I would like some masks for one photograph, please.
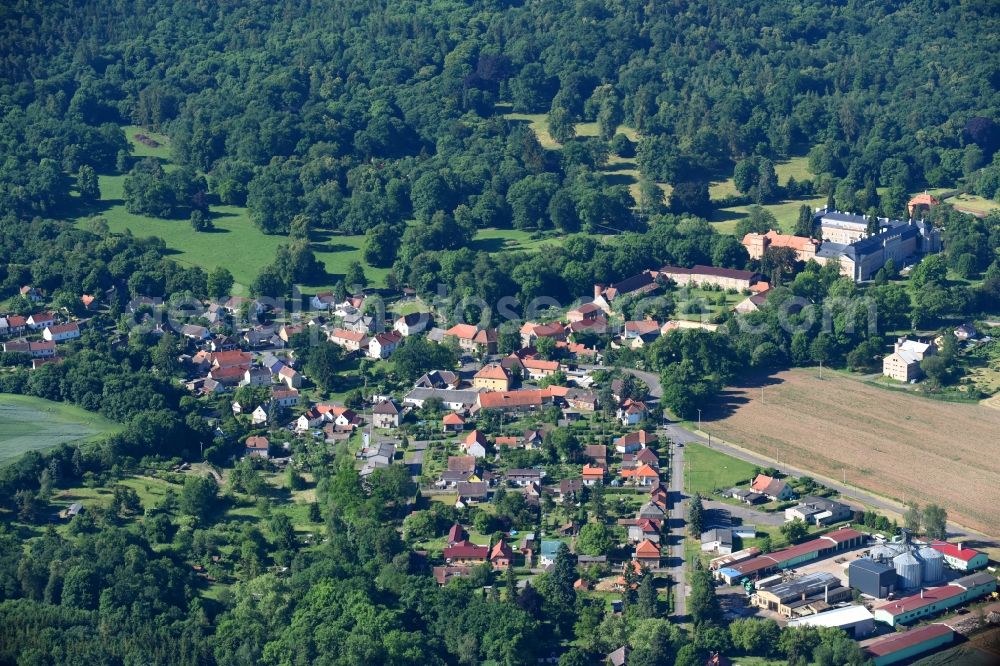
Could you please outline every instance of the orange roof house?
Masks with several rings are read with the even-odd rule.
[[[585,485],[591,485],[603,483],[605,471],[602,467],[585,464],[582,468],[581,475]]]
[[[512,564],[513,552],[510,546],[509,546],[502,537],[492,548],[489,555],[489,560],[494,570],[501,569],[506,569]]]
[[[765,234],[754,233],[752,232],[745,235],[741,242],[747,250],[752,259],[760,259],[768,248],[789,248],[795,250],[797,261],[807,261],[815,257],[820,242],[814,239],[805,237],[783,234],[772,229]]]
[[[642,564],[654,567],[658,567],[660,563],[660,546],[648,539],[645,539],[635,547],[634,559]]]
[[[630,480],[636,485],[645,486],[652,485],[660,480],[659,473],[648,464],[644,464],[634,469],[623,469],[621,475],[625,480]]]
[[[445,431],[461,431],[465,425],[465,419],[459,414],[455,412],[450,412],[442,418],[442,424]]]
[[[915,196],[907,203],[909,217],[913,218],[915,213],[923,209],[929,209],[940,204],[940,200],[926,192]]]
[[[481,389],[488,391],[509,391],[511,382],[510,375],[506,369],[499,364],[494,363],[483,366],[474,376],[473,381],[474,388]]]

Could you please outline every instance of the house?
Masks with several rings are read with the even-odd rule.
[[[606,655],[604,663],[608,666],[626,666],[628,663],[628,657],[632,650],[629,646],[624,645],[616,650]]]
[[[563,398],[569,407],[584,412],[590,413],[595,412],[598,406],[598,395],[592,391],[581,389],[571,389],[567,390]]]
[[[19,294],[32,302],[38,302],[45,296],[45,292],[32,286],[22,286],[19,291]]]
[[[939,541],[931,542],[931,547],[942,554],[946,563],[952,568],[961,571],[972,571],[986,566],[988,562],[988,557],[985,553],[960,543],[951,543]]]
[[[253,315],[259,314],[264,311],[264,306],[256,301],[252,299],[240,296],[231,296],[223,305],[224,309],[231,314],[235,314],[239,313],[242,307],[246,306]]]
[[[373,425],[377,428],[390,429],[399,427],[402,415],[402,409],[391,399],[382,401],[373,408]]]
[[[273,331],[268,328],[254,328],[247,331],[243,334],[243,340],[249,347],[253,348],[262,347],[268,345],[273,333]]]
[[[396,453],[396,449],[395,445],[389,442],[380,442],[374,445],[368,445],[361,449],[356,455],[356,457],[365,461],[360,472],[361,476],[368,476],[377,469],[384,468],[392,464]]]
[[[644,430],[641,430],[625,435],[614,440],[615,450],[619,453],[633,453],[639,450],[657,442],[657,436]]]
[[[215,368],[249,367],[252,361],[252,354],[240,351],[230,351],[224,352],[213,353],[209,355],[211,366]]]
[[[483,392],[477,394],[477,402],[480,409],[494,409],[506,411],[530,411],[538,409],[552,402],[552,395],[550,391],[543,389],[523,390],[500,392]]]
[[[404,337],[423,332],[430,325],[431,319],[429,313],[415,312],[398,317],[394,322],[393,326],[394,330]]]
[[[44,311],[30,315],[26,321],[28,327],[33,330],[41,330],[47,327],[55,324],[55,317],[53,313]]]
[[[245,442],[245,455],[253,455],[267,459],[269,456],[269,441],[267,437],[261,436],[250,436]]]
[[[23,333],[27,326],[27,321],[25,317],[18,315],[9,315],[0,319],[0,335],[15,335]]]
[[[291,338],[305,330],[304,326],[300,324],[296,324],[294,325],[284,325],[279,328],[278,336],[282,342],[287,343],[289,342]]]
[[[486,454],[487,441],[484,435],[479,430],[472,430],[460,443],[460,445],[467,455],[477,458],[483,458]]]
[[[758,474],[751,484],[751,489],[755,492],[759,493],[767,497],[773,501],[782,501],[791,499],[795,494],[785,481],[779,480],[763,474]]]
[[[369,345],[367,333],[340,328],[334,328],[330,333],[328,337],[329,341],[343,348],[348,351],[360,351],[363,347],[367,350]]]
[[[655,291],[659,286],[656,281],[654,272],[648,270],[611,285],[595,284],[593,302],[609,315],[614,313],[613,306],[614,302],[624,296],[637,296]]]
[[[64,324],[52,325],[46,327],[43,332],[43,337],[46,341],[55,342],[60,342],[80,338],[80,330],[77,323],[73,322]]]
[[[490,553],[490,549],[486,546],[479,546],[467,540],[464,540],[453,545],[443,549],[442,555],[449,564],[458,565],[473,565],[485,563]]]
[[[206,327],[193,324],[186,324],[181,327],[180,332],[182,336],[196,342],[201,342],[210,338],[211,338],[211,333]]]
[[[300,432],[329,422],[342,429],[353,429],[359,426],[362,422],[361,418],[351,410],[343,406],[324,404],[317,404],[299,417],[296,423],[296,427]]]
[[[655,501],[649,501],[641,507],[637,515],[638,518],[647,518],[661,521],[665,519],[666,515],[666,505]]]
[[[539,565],[544,568],[554,563],[559,551],[562,542],[555,540],[542,540],[541,544],[539,560]]]
[[[447,463],[447,470],[453,472],[463,472],[474,473],[477,466],[477,462],[475,457],[471,455],[461,455],[459,456],[448,456]]]
[[[662,522],[656,519],[644,518],[639,518],[634,520],[626,521],[628,529],[627,532],[629,542],[638,543],[644,540],[649,540],[659,544],[661,537],[660,533]]]
[[[445,586],[453,579],[467,577],[472,574],[474,568],[467,566],[435,566],[433,569],[433,575],[439,586]]]
[[[566,316],[567,322],[574,323],[589,321],[593,321],[604,317],[604,312],[600,306],[593,302],[588,303],[584,303],[577,307],[568,311]]]
[[[473,378],[473,387],[480,390],[487,391],[508,391],[511,387],[511,379],[509,373],[499,364],[495,363],[491,363],[478,370]]]
[[[271,384],[271,372],[266,368],[254,366],[246,369],[240,382],[240,386],[246,386],[257,387]]]
[[[883,359],[883,375],[904,382],[909,382],[922,376],[923,372],[920,367],[920,363],[926,356],[936,355],[936,347],[931,343],[926,343],[908,339],[904,337],[899,337],[894,344],[894,352]]]
[[[540,483],[543,476],[542,470],[536,469],[528,469],[514,468],[508,470],[506,474],[506,480],[511,483],[520,487],[525,487],[532,483]]]
[[[262,425],[267,423],[268,419],[268,410],[266,406],[262,405],[258,405],[252,412],[252,421],[253,425]]]
[[[447,537],[447,542],[449,546],[454,545],[467,539],[467,535],[466,531],[461,524],[456,522],[450,527]]]
[[[209,350],[213,352],[231,351],[239,349],[239,343],[230,336],[217,335],[211,340],[208,346]]]
[[[371,358],[385,359],[389,357],[397,348],[402,339],[402,335],[395,331],[376,334],[369,339],[368,354]]]
[[[920,590],[917,594],[888,601],[874,608],[873,613],[876,620],[895,626],[908,624],[989,594],[997,589],[997,578],[988,572],[979,572],[959,578],[944,586]]]
[[[642,340],[642,343],[650,342],[660,336],[660,323],[654,320],[637,320],[625,322],[622,336],[623,340],[630,341]],[[635,347],[636,345],[630,345]]]
[[[558,362],[532,358],[522,359],[523,366],[527,372],[529,377],[534,380],[538,380],[552,375],[559,371],[560,367]]]
[[[461,381],[460,377],[454,372],[450,371],[441,371],[435,370],[422,375],[414,384],[414,388],[442,389],[453,390],[457,389]]]
[[[607,447],[604,445],[586,445],[584,448],[584,455],[592,460],[595,465],[606,468],[607,466]]]
[[[582,467],[581,474],[584,485],[588,486],[599,485],[603,485],[605,473],[605,469],[599,466],[593,466],[586,464]]]
[[[559,487],[558,491],[559,495],[559,501],[563,502],[568,499],[572,499],[579,494],[583,487],[582,479],[562,479],[559,483]]]
[[[461,349],[471,353],[482,352],[491,354],[496,352],[496,329],[485,329],[475,325],[465,324],[457,324],[444,332],[444,337],[452,337],[456,339]]]
[[[644,402],[628,399],[617,409],[617,419],[625,426],[631,426],[638,425],[642,420],[646,418],[647,408]]]
[[[679,286],[694,286],[698,287],[711,286],[727,290],[732,289],[738,291],[749,289],[760,277],[757,273],[750,271],[699,265],[690,268],[686,268],[667,265],[657,271],[657,278],[666,278],[671,280]]]
[[[785,509],[784,515],[786,522],[796,519],[819,526],[831,524],[849,519],[853,516],[853,509],[846,504],[824,498],[812,496],[804,496],[796,506]]]
[[[769,291],[765,291],[748,296],[737,304],[734,308],[734,311],[739,314],[748,314],[759,311],[766,302],[769,295]]]
[[[456,508],[461,508],[469,505],[488,500],[489,494],[489,484],[486,482],[461,481],[456,484],[456,489],[458,496],[456,503]]]
[[[446,433],[453,432],[459,432],[463,430],[465,426],[465,419],[459,414],[455,412],[450,412],[442,418],[443,431]]]
[[[419,408],[423,406],[424,402],[433,398],[439,399],[444,407],[453,411],[465,411],[478,403],[480,393],[475,391],[426,388],[415,388],[404,396],[403,402]]]
[[[751,259],[760,260],[768,248],[791,248],[795,253],[797,261],[806,262],[815,258],[820,242],[812,238],[783,234],[778,231],[771,230],[764,234],[751,232],[746,234],[742,240],[742,244],[747,250]]]
[[[525,430],[522,436],[522,440],[525,449],[531,450],[537,448],[542,445],[544,438],[542,431],[537,429]]]
[[[521,447],[523,442],[519,437],[513,436],[498,436],[494,438],[494,445],[498,450],[502,447],[517,448]]]
[[[975,327],[967,323],[963,323],[956,327],[953,332],[954,335],[958,340],[963,341],[971,340],[976,338],[977,334]]]
[[[727,528],[713,528],[701,533],[701,552],[715,552],[721,555],[727,555],[732,553],[733,539],[733,533],[731,529]]]
[[[520,329],[521,341],[523,347],[531,347],[538,338],[550,338],[556,340],[565,340],[565,329],[562,324],[555,322],[541,324],[532,322],[525,322]]]
[[[633,469],[622,469],[621,474],[622,478],[628,483],[641,487],[652,486],[660,481],[659,473],[654,468],[647,464],[645,464]]]
[[[320,292],[310,298],[310,308],[314,310],[329,311],[336,301],[336,297],[332,291],[323,291],[325,292]]]
[[[650,568],[658,568],[660,564],[660,548],[659,544],[647,539],[639,543],[636,547],[634,553],[634,559],[641,564]]]
[[[294,369],[285,365],[278,371],[278,379],[289,388],[298,389],[302,387],[302,376]]]
[[[282,408],[289,408],[299,405],[300,396],[299,391],[295,389],[289,389],[276,386],[272,388],[272,401],[278,406]]]
[[[493,570],[505,570],[511,566],[513,558],[513,552],[510,546],[509,546],[502,537],[490,550],[489,558]]]
[[[345,315],[342,320],[343,324],[343,328],[353,332],[362,333],[366,335],[372,333],[374,326],[374,320],[371,316],[365,315],[359,312]]]
[[[9,342],[3,344],[3,349],[5,353],[21,353],[30,355],[34,359],[50,357],[55,356],[56,343],[51,341],[35,342],[30,342],[23,340]]]

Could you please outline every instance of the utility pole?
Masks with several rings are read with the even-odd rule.
[[[698,425],[700,431],[702,426],[701,413],[703,411],[699,408],[698,410],[697,408],[698,416]]]
[[[821,359],[819,362],[819,377],[822,381],[823,375],[823,362]]]

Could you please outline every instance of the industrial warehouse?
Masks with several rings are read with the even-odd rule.
[[[862,533],[850,528],[842,528],[817,538],[794,546],[727,565],[716,570],[715,576],[730,585],[734,584],[747,577],[758,578],[772,572],[787,569],[832,555],[839,552],[855,549],[863,545],[866,538]]]

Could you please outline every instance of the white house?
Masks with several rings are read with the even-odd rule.
[[[936,347],[931,343],[925,343],[901,337],[894,343],[894,352],[883,359],[883,375],[903,382],[907,382],[919,378],[923,374],[919,363],[927,356],[936,354]]]
[[[476,429],[468,434],[466,438],[461,442],[461,446],[466,454],[478,458],[484,458],[486,455],[486,440],[484,435]]]
[[[28,317],[27,322],[28,327],[35,330],[39,330],[55,324],[55,316],[50,312],[40,312],[31,315]]]
[[[373,425],[377,428],[390,429],[399,427],[402,415],[402,410],[392,399],[382,401],[373,408]]]
[[[287,408],[299,405],[300,395],[297,389],[280,388],[276,387],[272,389],[272,400],[279,406],[283,408]]]
[[[211,338],[211,334],[207,328],[203,326],[192,324],[186,324],[181,327],[180,333],[184,337],[199,342],[206,340]]]
[[[263,405],[259,405],[252,413],[252,424],[257,425],[265,424],[268,420],[268,415],[267,410]]]
[[[638,425],[646,417],[647,409],[643,402],[635,401],[629,399],[618,408],[617,415],[622,424],[626,426]]]
[[[431,319],[429,314],[417,312],[404,315],[396,319],[394,323],[393,329],[405,337],[419,333],[427,329],[430,323]]]
[[[329,310],[335,303],[335,297],[332,291],[324,291],[317,294],[310,298],[310,307],[314,310]]]
[[[289,388],[296,389],[301,388],[302,382],[302,377],[296,370],[287,366],[283,366],[278,373],[278,379]]]
[[[360,332],[339,328],[334,328],[328,336],[331,342],[343,348],[348,351],[359,351],[363,346],[367,349],[369,342],[367,334]]]
[[[77,323],[66,323],[68,324],[50,325],[43,330],[43,338],[47,341],[56,342],[60,342],[68,340],[76,339],[80,337],[80,330]]]
[[[251,367],[246,370],[240,384],[242,386],[258,387],[267,385],[271,383],[271,373],[267,368],[259,367]]]
[[[384,359],[389,357],[396,349],[402,339],[401,334],[395,331],[376,334],[370,339],[368,350],[369,356],[373,358]]]

